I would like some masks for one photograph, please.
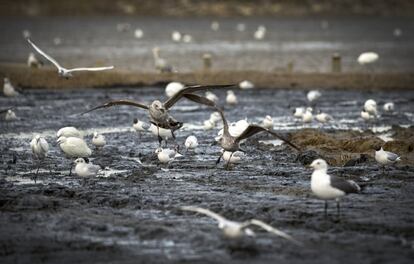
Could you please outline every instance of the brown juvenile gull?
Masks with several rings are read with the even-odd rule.
[[[178,121],[169,114],[169,109],[182,98],[184,97],[192,101],[210,106],[214,103],[200,96],[186,96],[192,93],[197,91],[215,88],[226,88],[234,85],[196,85],[194,86],[190,86],[183,89],[178,92],[164,102],[158,100],[154,100],[151,104],[148,105],[143,103],[126,100],[119,100],[111,101],[102,105],[93,108],[81,114],[84,114],[101,108],[105,108],[110,107],[116,105],[126,105],[133,106],[147,110],[148,110],[150,121],[153,125],[157,127],[157,131],[159,143],[161,146],[162,138],[159,133],[159,128],[162,128],[171,130],[172,135],[175,140],[174,131],[182,127],[183,123]]]
[[[259,220],[255,219],[248,220],[243,222],[238,222],[229,220],[218,214],[206,209],[198,207],[190,206],[184,206],[179,209],[186,211],[190,211],[200,213],[208,216],[218,221],[218,227],[223,230],[224,235],[229,238],[238,238],[244,235],[251,236],[255,236],[255,233],[251,229],[247,228],[254,225],[260,227],[268,232],[276,235],[286,239],[298,245],[302,245],[302,243],[298,241],[289,235],[284,232],[277,229]]]

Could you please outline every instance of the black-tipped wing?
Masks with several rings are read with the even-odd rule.
[[[236,86],[232,84],[233,85],[201,85],[189,86],[181,90],[171,97],[164,102],[164,107],[167,109],[171,108],[172,106],[182,98],[184,94],[188,94],[203,90],[221,88],[226,88]]]
[[[215,106],[216,111],[218,111],[221,117],[223,124],[223,135],[231,136],[229,130],[228,122],[227,121],[222,110],[220,108],[216,107]]]
[[[346,193],[357,193],[362,189],[353,181],[348,181],[338,177],[330,175],[331,185],[333,187],[337,189],[339,189]]]
[[[125,100],[115,100],[117,101],[112,101],[107,103],[93,108],[87,111],[82,113],[83,114],[85,114],[98,109],[111,107],[117,105],[126,105],[138,107],[143,109],[147,109],[149,108],[147,105],[139,103],[133,101]]]
[[[210,100],[205,97],[200,96],[195,94],[184,94],[183,97],[186,98],[191,101],[195,102],[199,104],[208,105],[206,106],[216,107],[215,103],[214,102]]]
[[[276,137],[297,150],[300,150],[299,147],[298,147],[283,137],[277,133],[268,129],[262,127],[257,125],[249,125],[246,129],[238,138],[239,141],[246,139],[258,133],[262,132],[266,132]]]

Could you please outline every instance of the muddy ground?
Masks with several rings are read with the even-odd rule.
[[[275,128],[303,146],[304,152],[298,153],[282,145],[268,145],[270,136],[260,135],[248,141],[245,147],[248,153],[246,161],[227,171],[222,164],[214,165],[220,149],[211,145],[218,129],[206,131],[199,128],[211,112],[207,109],[182,100],[171,112],[187,124],[177,135],[177,142],[182,144],[188,135],[195,134],[201,143],[198,149],[173,162],[167,167],[159,165],[154,153],[157,143],[154,135],[144,134],[140,137],[129,129],[134,117],[147,121],[144,111],[127,107],[120,107],[81,116],[75,114],[112,98],[125,98],[149,101],[155,98],[164,98],[163,89],[147,88],[142,89],[105,89],[62,91],[31,90],[17,98],[0,98],[2,109],[13,105],[20,120],[6,123],[2,119],[0,129],[1,166],[0,173],[0,263],[7,263],[201,263],[276,263],[412,263],[414,256],[414,169],[412,156],[414,91],[396,92],[325,91],[318,108],[333,115],[335,119],[333,123],[322,126],[316,123],[304,126],[292,117],[290,108],[305,105],[303,91],[273,90],[269,89],[236,91],[240,102],[236,107],[225,107],[225,113],[232,122],[246,117],[251,122],[259,122],[268,113],[275,119]],[[324,218],[322,202],[310,193],[310,172],[302,165],[317,155],[338,157],[343,152],[351,159],[363,157],[356,162],[339,161],[328,171],[348,179],[352,179],[364,186],[363,193],[343,198],[341,219],[335,215],[334,204],[330,203],[329,218]],[[62,126],[74,125],[87,133],[86,139],[90,145],[91,133],[96,130],[105,134],[108,144],[100,151],[94,151],[91,159],[93,163],[108,167],[105,171],[107,177],[83,178],[68,175],[69,161],[64,158],[56,144],[55,132]],[[224,239],[214,220],[197,214],[180,212],[178,206],[195,205],[211,209],[231,219],[242,221],[255,217],[285,231],[304,243],[305,247],[299,247],[282,239],[258,230],[256,238],[231,241]],[[34,170],[29,145],[33,133],[43,134],[50,143],[49,158],[40,171],[36,184],[32,181]],[[385,143],[394,151],[400,151],[404,162],[388,169],[387,175],[382,175],[381,170],[372,158],[373,146],[391,138],[395,140]],[[382,115],[374,124],[365,124],[358,116],[364,102],[368,98],[376,99],[380,106],[387,101],[396,102],[396,113]],[[226,91],[217,91],[223,104]]]

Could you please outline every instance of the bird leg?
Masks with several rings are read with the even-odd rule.
[[[162,142],[162,138],[159,133],[159,128],[157,125],[157,134],[159,143],[159,147],[161,147]]]
[[[328,203],[325,199],[325,203],[324,212],[325,218],[327,218],[327,211],[328,207]]]
[[[73,175],[72,174],[72,163],[70,166],[69,176]]]
[[[229,165],[232,157],[234,153],[233,151],[230,155],[229,159],[226,164],[226,170],[230,169],[229,168]]]
[[[340,217],[340,204],[339,200],[336,201],[337,205],[337,213],[339,219]]]
[[[219,164],[220,161],[223,155],[223,152],[219,157],[216,162],[216,165]]]

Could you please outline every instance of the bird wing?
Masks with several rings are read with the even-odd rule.
[[[298,245],[302,245],[302,243],[298,241],[291,236],[286,233],[267,224],[259,220],[253,219],[246,223],[246,226],[250,225],[254,225],[258,226],[267,231],[276,235],[284,238]]]
[[[28,38],[27,41],[28,39],[28,41],[37,52],[43,56],[48,60],[54,64],[57,68],[62,68],[58,62],[50,56],[43,51],[38,47]]]
[[[143,109],[147,109],[149,108],[147,105],[140,103],[127,100],[114,100],[116,101],[111,101],[102,105],[95,107],[80,114],[82,115],[98,109],[111,107],[115,105],[128,105],[138,107]]]
[[[385,151],[384,151],[386,154],[387,159],[391,161],[395,161],[400,157],[396,154],[391,152]]]
[[[201,104],[209,106],[214,107],[216,106],[214,102],[210,100],[205,97],[199,96],[200,95],[190,94],[184,94],[183,97],[189,99],[191,101]]]
[[[39,140],[39,141],[41,149],[46,153],[48,152],[49,146],[46,140],[42,138]]]
[[[217,112],[219,112],[220,115],[223,123],[223,135],[231,136],[230,131],[229,133],[229,128],[228,123],[225,117],[223,112],[220,108],[216,107],[215,108]]]
[[[357,193],[360,191],[360,187],[353,181],[348,181],[333,175],[330,175],[330,179],[331,181],[330,185],[335,188],[340,190],[346,193]]]
[[[114,68],[114,66],[108,66],[104,67],[88,67],[90,68],[85,67],[69,69],[67,69],[67,72],[84,71],[100,71],[109,70]]]
[[[224,222],[228,221],[227,219],[207,209],[202,208],[198,207],[190,206],[184,206],[180,208],[182,209],[181,210],[197,212],[208,216],[212,218],[213,218],[219,222]]]
[[[178,92],[174,95],[168,99],[164,102],[164,107],[167,109],[171,108],[172,106],[182,98],[184,94],[194,93],[194,92],[208,89],[223,88],[231,87],[235,85],[193,85],[195,86],[190,86],[186,87]]]
[[[238,138],[239,141],[246,139],[256,134],[264,131],[278,138],[283,141],[297,150],[300,150],[299,147],[298,147],[283,137],[277,133],[268,129],[262,127],[258,125],[252,125],[252,124],[248,126],[244,131]]]

